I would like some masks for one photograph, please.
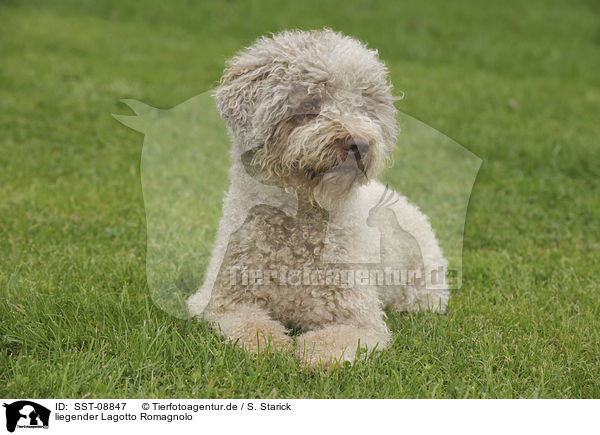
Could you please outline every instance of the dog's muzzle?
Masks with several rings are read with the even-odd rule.
[[[338,143],[338,154],[341,163],[338,168],[347,167],[349,168],[354,167],[359,170],[362,174],[366,174],[366,169],[369,163],[370,157],[369,150],[370,152],[370,144],[366,139],[354,136],[351,136]]]

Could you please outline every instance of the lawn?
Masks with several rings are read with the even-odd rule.
[[[0,1],[0,397],[203,397],[368,398],[372,397],[493,398],[600,398],[600,7],[594,1],[511,1],[484,5],[478,2],[308,1],[285,4],[275,1],[161,2]],[[221,341],[206,325],[168,315],[152,303],[146,279],[146,219],[139,171],[143,135],[119,124],[110,114],[130,112],[118,100],[131,97],[159,108],[170,108],[215,86],[227,58],[258,36],[286,28],[319,28],[325,26],[348,33],[379,49],[380,55],[388,64],[395,88],[406,95],[397,107],[455,140],[484,160],[470,200],[464,237],[463,286],[454,292],[447,316],[390,314],[389,323],[394,333],[394,344],[383,353],[339,370],[316,372],[302,370],[290,354],[254,358]],[[205,212],[211,228],[199,249],[202,265],[206,264],[212,233],[220,214],[217,203]],[[226,174],[226,158],[207,177]]]

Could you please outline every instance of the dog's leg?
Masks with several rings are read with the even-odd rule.
[[[296,353],[301,358],[304,365],[311,366],[323,365],[327,367],[334,365],[340,365],[345,361],[353,361],[356,357],[358,348],[370,351],[376,348],[380,350],[387,347],[392,336],[382,320],[380,325],[374,328],[361,327],[345,325],[330,325],[318,330],[306,332],[297,338]]]
[[[231,341],[236,341],[240,346],[249,351],[255,353],[262,353],[268,350],[279,349],[285,348],[292,343],[291,337],[285,334],[287,331],[283,324],[275,320],[271,319],[267,312],[259,307],[251,305],[238,305],[222,313],[216,314],[209,314],[204,317],[218,328]]]

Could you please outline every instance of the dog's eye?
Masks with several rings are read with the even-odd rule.
[[[312,102],[303,102],[301,105],[301,109],[304,111],[314,111],[316,108],[315,104]]]
[[[315,98],[305,99],[307,100],[297,102],[289,107],[287,114],[293,117],[312,117],[316,116],[320,113],[321,107],[321,103],[319,99]]]

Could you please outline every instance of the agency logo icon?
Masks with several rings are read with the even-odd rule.
[[[6,427],[9,432],[14,432],[16,428],[25,428],[29,429],[42,428],[47,429],[49,425],[49,420],[51,411],[45,407],[34,402],[25,400],[21,400],[8,404],[2,404],[6,409]]]

